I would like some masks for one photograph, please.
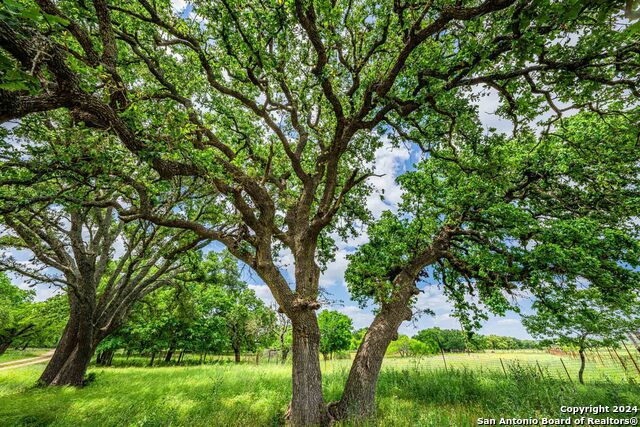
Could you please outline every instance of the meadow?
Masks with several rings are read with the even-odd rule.
[[[210,358],[209,364],[192,366],[122,367],[126,359],[118,358],[113,368],[92,367],[88,373],[94,380],[82,390],[68,387],[41,389],[32,387],[44,365],[35,365],[0,372],[0,426],[282,426],[290,394],[290,365],[247,362],[235,365],[222,358]],[[446,354],[447,369],[441,356],[418,358],[389,358],[385,360],[378,387],[378,412],[375,419],[364,422],[349,420],[337,425],[414,426],[459,426],[476,425],[477,418],[522,417],[563,417],[559,406],[618,405],[636,405],[640,403],[639,375],[619,367],[593,364],[587,366],[586,386],[569,381],[558,357],[538,351],[520,351],[472,354]],[[326,398],[331,401],[339,398],[350,364],[347,359],[324,362],[323,386]],[[577,361],[565,356],[564,361],[570,374],[577,372]]]

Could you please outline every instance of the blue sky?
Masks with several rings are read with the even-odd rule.
[[[386,145],[376,154],[376,172],[383,176],[371,178],[371,182],[377,191],[368,198],[367,205],[375,217],[379,217],[384,210],[394,210],[401,199],[401,191],[395,180],[399,175],[412,168],[419,155],[404,148],[392,148]],[[321,277],[321,286],[335,303],[325,308],[337,310],[352,317],[355,328],[367,327],[373,319],[373,306],[361,308],[350,298],[344,279],[344,271],[347,266],[346,255],[352,252],[361,244],[368,240],[364,229],[362,235],[345,243],[335,236],[338,241],[338,248],[334,262],[330,264]],[[424,315],[410,322],[403,322],[400,332],[411,336],[421,329],[436,326],[443,328],[460,329],[459,320],[452,316],[452,307],[435,279],[431,278],[423,285],[423,291],[418,297],[416,309],[431,309],[435,316]],[[504,317],[489,316],[480,332],[484,334],[496,334],[531,339],[523,326],[517,313],[510,312]],[[505,132],[512,130],[512,124],[492,114],[497,107],[498,97],[494,92],[481,98],[478,103],[481,120],[486,128],[492,127]],[[275,303],[268,288],[247,266],[243,271],[244,278],[261,298],[270,304]],[[293,264],[290,254],[283,253],[282,269],[293,286],[292,273]],[[522,312],[530,312],[530,301],[521,298],[520,305]],[[379,198],[383,191],[384,199]]]
[[[401,197],[401,190],[395,182],[396,177],[410,169],[417,159],[418,153],[402,148],[393,149],[387,145],[379,150],[376,156],[376,172],[382,176],[371,178],[371,183],[379,190],[368,198],[367,206],[376,218],[385,210],[394,210]],[[372,307],[359,308],[350,298],[344,279],[344,271],[347,266],[346,256],[368,239],[363,229],[362,235],[348,242],[338,241],[338,249],[334,262],[330,264],[321,277],[321,285],[331,299],[337,302],[326,308],[338,310],[350,316],[356,328],[368,326],[373,318]],[[435,280],[430,279],[423,285],[423,291],[418,297],[416,308],[433,310],[434,316],[423,316],[403,324],[400,329],[401,333],[412,335],[419,330],[434,326],[457,329],[461,328],[458,320],[452,316],[452,307]],[[504,317],[490,317],[483,327],[480,333],[512,336],[520,338],[531,338],[520,322],[518,314],[511,312]],[[484,126],[508,132],[512,129],[511,123],[493,114],[498,104],[498,95],[494,92],[487,92],[488,95],[480,97],[478,104],[481,119]],[[244,266],[242,270],[244,279],[260,298],[271,305],[274,301],[268,288],[250,268]],[[184,0],[173,0],[175,12],[184,17],[190,16],[191,6]],[[292,284],[291,275],[293,264],[290,254],[282,253],[282,269]],[[57,290],[45,285],[39,285],[35,287],[38,299],[46,299]],[[26,261],[32,256],[27,251],[11,252],[17,261]],[[223,249],[222,244],[214,243],[206,249],[218,251]],[[531,303],[525,300],[522,304],[522,310],[527,313]],[[13,281],[23,287],[28,286],[15,276]],[[383,189],[384,200],[380,197]]]

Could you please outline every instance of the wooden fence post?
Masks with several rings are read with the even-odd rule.
[[[503,371],[505,375],[506,378],[507,374],[502,358],[499,358]]]
[[[625,348],[638,373],[640,374],[640,369],[637,363],[633,357],[627,346],[623,340],[623,345]]]
[[[563,360],[561,357],[560,360],[569,379],[571,383],[572,385],[573,383],[573,381]]]

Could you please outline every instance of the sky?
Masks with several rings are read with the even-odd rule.
[[[348,263],[346,256],[368,240],[365,229],[361,235],[347,242],[342,241],[336,235],[337,249],[334,262],[330,263],[321,277],[320,284],[332,303],[322,308],[337,310],[352,318],[354,327],[358,329],[369,325],[373,319],[373,306],[359,307],[350,297],[344,279],[344,272]],[[372,177],[369,182],[378,190],[367,199],[367,205],[376,219],[386,210],[395,210],[401,199],[402,192],[395,180],[399,175],[412,168],[420,153],[410,151],[406,148],[394,148],[384,145],[376,154],[376,174],[381,176]],[[436,326],[442,328],[459,329],[460,325],[457,319],[452,316],[452,306],[437,283],[432,279],[426,281],[416,303],[416,310],[430,309],[435,315],[423,315],[410,322],[404,322],[400,328],[400,333],[411,335],[422,329]],[[531,339],[522,324],[518,314],[510,312],[504,317],[490,317],[479,332],[485,334],[493,334]],[[498,94],[494,91],[489,91],[477,101],[480,117],[485,128],[494,128],[500,131],[509,132],[512,128],[512,124],[494,114],[499,102]],[[276,304],[268,288],[250,268],[243,266],[242,271],[243,278],[262,300],[269,304]],[[291,254],[286,252],[281,254],[283,270],[293,286],[292,274],[293,266]],[[174,12],[184,17],[190,16],[191,8],[187,2],[180,0],[173,0]],[[35,286],[38,300],[44,300],[55,293],[57,289],[44,285]],[[32,255],[26,251],[14,252],[11,253],[17,261],[27,261]],[[205,250],[219,251],[223,249],[222,244],[214,243]],[[12,276],[13,281],[23,287],[29,286],[18,277]],[[525,300],[522,305],[522,311],[526,313],[530,310],[530,302]]]
[[[322,308],[339,311],[351,317],[356,329],[369,326],[373,319],[373,306],[361,308],[350,298],[344,278],[344,272],[348,264],[346,256],[367,241],[366,229],[362,234],[346,243],[335,236],[337,243],[337,250],[334,262],[330,263],[320,278],[320,285],[333,303]],[[402,194],[401,188],[395,181],[398,176],[411,169],[420,154],[403,148],[394,148],[384,145],[376,154],[376,174],[382,176],[371,178],[370,182],[377,190],[368,197],[367,205],[375,218],[379,218],[384,210],[396,210]],[[420,330],[435,326],[448,329],[460,329],[460,323],[453,315],[452,305],[447,299],[437,281],[429,278],[422,287],[422,292],[418,297],[414,312],[429,309],[434,312],[433,316],[423,315],[409,322],[404,322],[400,328],[400,333],[411,336]],[[479,332],[483,334],[493,334],[526,339],[532,339],[521,323],[519,313],[509,312],[503,317],[490,316]],[[512,123],[495,115],[499,100],[498,94],[491,90],[477,100],[481,120],[485,129],[493,128],[501,132],[511,132]],[[243,278],[262,300],[269,304],[276,304],[269,289],[249,268],[243,268]],[[284,272],[292,284],[293,265],[289,254],[282,254]],[[522,313],[530,312],[530,301],[524,298],[520,303]],[[214,251],[220,249],[213,246]]]

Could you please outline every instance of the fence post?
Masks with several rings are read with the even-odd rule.
[[[560,360],[569,379],[571,383],[572,385],[573,383],[573,381],[563,360],[561,357]]]
[[[621,358],[618,354],[615,348],[616,347],[612,347],[612,349],[614,353],[618,359],[620,363],[623,367],[625,371],[627,371],[627,367],[623,360]]]
[[[637,363],[633,357],[626,344],[624,341],[622,343],[631,359],[638,373],[640,374],[640,369]]]
[[[503,371],[505,375],[506,378],[507,374],[502,358],[499,358]]]
[[[448,371],[445,355],[443,349],[441,345],[440,348],[444,364],[445,370],[446,371]]]

